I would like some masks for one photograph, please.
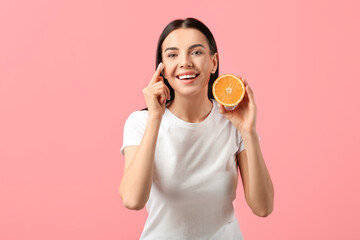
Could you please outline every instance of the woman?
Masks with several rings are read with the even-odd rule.
[[[235,198],[238,179],[237,167],[239,167],[247,203],[255,215],[266,217],[272,212],[274,192],[272,183],[261,153],[259,141],[256,131],[256,107],[253,94],[246,81],[246,97],[234,111],[228,111],[215,101],[211,91],[214,80],[218,77],[219,63],[218,53],[215,41],[209,29],[201,22],[193,18],[182,20],[174,20],[165,27],[158,41],[156,61],[156,70],[149,84],[143,90],[147,108],[131,113],[125,123],[123,145],[120,151],[125,157],[125,167],[119,190],[124,206],[130,209],[139,210],[146,205],[149,214],[140,239],[243,239],[232,203]]]

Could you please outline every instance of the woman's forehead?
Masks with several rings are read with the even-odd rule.
[[[207,40],[204,34],[198,30],[196,29],[191,28],[187,28],[185,29],[177,29],[171,32],[165,39],[162,45],[162,49],[165,50],[166,48],[170,48],[174,47],[179,48],[187,48],[192,45],[197,44],[201,44],[206,48],[208,48],[207,44]]]

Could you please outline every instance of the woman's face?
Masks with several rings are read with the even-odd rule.
[[[189,28],[181,28],[173,31],[166,37],[162,45],[162,57],[164,65],[163,75],[177,94],[186,95],[195,95],[203,90],[207,93],[209,78],[210,80],[210,73],[215,73],[217,68],[217,52],[212,56],[210,53],[210,49],[205,35],[197,29]],[[188,71],[188,75],[196,74],[196,78],[187,80],[178,78],[179,75],[182,75]]]

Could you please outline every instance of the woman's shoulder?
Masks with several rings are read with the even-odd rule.
[[[148,111],[146,108],[141,110],[136,110],[130,113],[130,115],[146,115],[147,117],[148,113]]]
[[[128,116],[125,122],[128,123],[135,123],[140,124],[138,123],[146,124],[148,117],[148,111],[146,110],[138,110],[131,112]]]

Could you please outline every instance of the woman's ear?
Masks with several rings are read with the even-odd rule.
[[[218,53],[215,53],[212,57],[213,66],[212,73],[214,74],[216,72],[218,64]]]

